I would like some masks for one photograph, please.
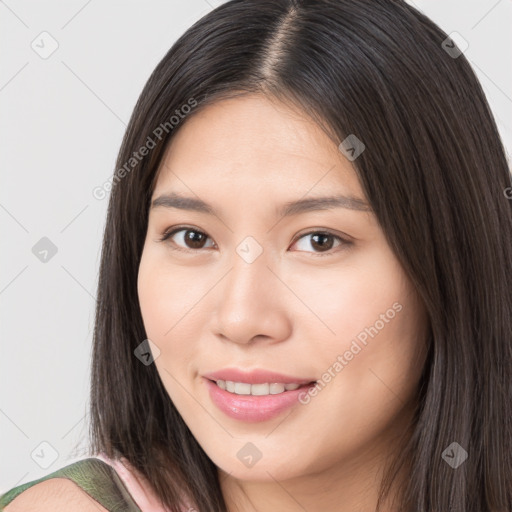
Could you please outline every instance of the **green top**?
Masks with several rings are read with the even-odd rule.
[[[108,464],[97,458],[88,458],[73,463],[39,479],[15,487],[0,496],[0,511],[3,511],[6,506],[20,494],[37,483],[53,478],[64,477],[73,481],[95,500],[110,512],[142,512],[134,500],[116,471]]]

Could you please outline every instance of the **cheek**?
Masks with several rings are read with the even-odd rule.
[[[313,283],[307,282],[314,285],[314,292],[304,296],[309,297],[308,304],[330,329],[332,336],[328,336],[338,348],[345,342],[359,335],[364,339],[365,328],[369,328],[376,323],[379,331],[383,326],[387,329],[388,323],[382,324],[381,314],[385,321],[401,315],[398,311],[407,299],[408,285],[402,270],[396,260],[383,244],[375,244],[373,248],[355,253],[353,257],[347,258],[343,265],[326,270],[322,275],[316,275]],[[296,286],[301,287],[300,279]]]
[[[146,332],[149,338],[157,337],[164,331],[163,320],[163,310],[166,297],[165,298],[167,288],[160,277],[161,273],[157,264],[152,264],[151,257],[144,253],[139,267],[138,282],[138,295],[141,312]]]
[[[400,390],[407,386],[407,382],[415,379],[421,370],[423,339],[426,324],[424,310],[411,285],[398,262],[389,251],[381,249],[369,252],[352,265],[336,271],[336,275],[324,289],[325,293],[310,296],[316,300],[310,303],[331,331],[331,335],[325,336],[321,348],[315,356],[319,364],[318,371],[334,374],[332,389],[338,389],[339,396],[356,397],[367,401],[374,397],[381,401],[389,391],[387,387]],[[329,375],[325,375],[325,380],[329,380]]]
[[[155,360],[157,367],[167,359],[172,346],[178,318],[181,300],[176,300],[177,294],[180,287],[175,277],[165,270],[165,266],[149,251],[145,249],[140,263],[138,277],[138,294],[141,313],[147,337],[160,348],[160,357]]]
[[[147,336],[158,348],[160,352],[154,363],[164,386],[169,396],[178,408],[185,408],[187,401],[180,384],[184,382],[189,363],[193,358],[192,345],[189,341],[190,333],[185,332],[188,318],[187,309],[190,315],[191,306],[186,304],[193,301],[187,299],[186,289],[180,277],[181,272],[170,272],[163,261],[157,255],[145,250],[140,263],[137,283],[139,302],[145,330]]]
[[[188,273],[182,269],[171,268],[157,250],[150,248],[145,248],[140,263],[138,275],[138,295],[142,315],[147,334],[156,338],[170,337],[173,327],[193,304],[194,293],[193,284]]]
[[[197,269],[172,266],[156,251],[145,249],[140,263],[137,283],[140,308],[147,337],[157,345],[160,350],[160,356],[155,362],[160,371],[164,365],[173,375],[178,373],[182,374],[187,368],[187,361],[193,359],[194,341],[198,334],[200,308],[195,306],[206,291],[197,276]]]

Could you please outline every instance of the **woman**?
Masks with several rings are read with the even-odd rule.
[[[160,62],[142,92],[125,135],[114,174],[100,272],[91,382],[91,457],[8,493],[9,512],[48,496],[47,507],[56,510],[72,498],[79,510],[136,510],[263,511],[274,510],[472,512],[512,510],[511,415],[512,247],[511,177],[498,131],[482,90],[466,59],[442,30],[404,1],[277,1],[235,0],[220,6],[189,29]]]

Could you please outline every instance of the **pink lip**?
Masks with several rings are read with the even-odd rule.
[[[296,383],[300,385],[313,382],[317,379],[311,378],[303,378],[286,375],[271,371],[256,369],[248,372],[235,368],[228,368],[202,375],[207,379],[216,381],[219,380],[226,380],[236,382],[241,382],[253,384],[270,383],[280,383],[287,384]]]
[[[277,416],[285,410],[299,403],[299,395],[306,392],[309,385],[304,385],[294,390],[285,391],[279,394],[262,396],[242,395],[238,395],[221,389],[215,382],[205,379],[212,402],[224,413],[231,418],[248,422],[256,422],[267,421]]]

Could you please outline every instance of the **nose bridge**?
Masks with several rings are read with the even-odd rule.
[[[244,307],[245,301],[251,303],[254,309],[257,298],[269,293],[272,286],[269,282],[269,277],[274,277],[268,267],[272,264],[269,260],[269,251],[264,251],[263,246],[252,237],[246,237],[235,249],[234,253],[230,259],[230,266],[231,270],[228,275],[223,300],[226,303],[232,300],[236,303],[230,305]]]
[[[286,337],[290,327],[285,309],[280,302],[282,296],[278,288],[280,284],[268,267],[272,266],[270,259],[270,252],[266,251],[255,239],[251,240],[247,237],[235,249],[229,260],[230,270],[223,281],[218,299],[216,331],[226,338],[239,343],[246,343],[256,336],[264,336],[274,339]]]

